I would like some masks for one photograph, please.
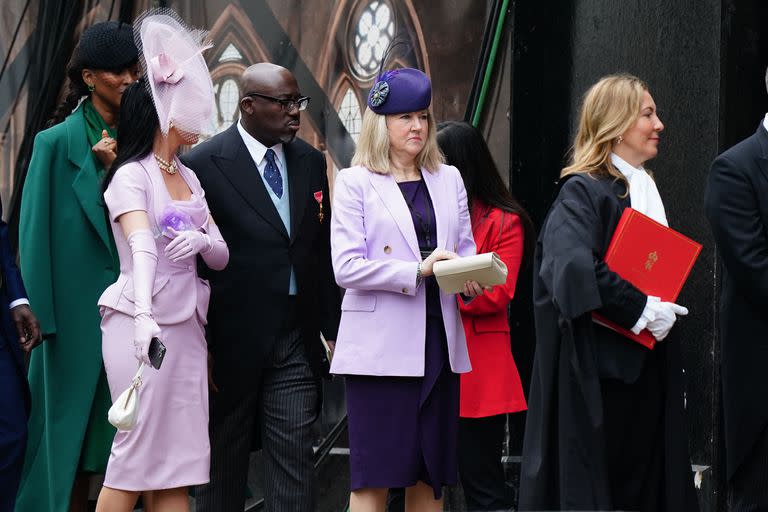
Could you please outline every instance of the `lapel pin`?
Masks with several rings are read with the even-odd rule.
[[[320,190],[315,192],[314,193],[313,195],[319,206],[318,219],[320,223],[323,223],[324,218],[323,205],[322,200],[323,202],[323,192],[324,191]]]

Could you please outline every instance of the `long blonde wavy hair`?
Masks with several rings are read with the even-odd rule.
[[[569,165],[561,170],[560,177],[576,174],[587,174],[597,177],[611,177],[623,183],[628,194],[629,186],[623,174],[613,166],[610,156],[614,142],[636,122],[640,113],[643,94],[648,88],[645,82],[635,76],[628,74],[617,74],[603,77],[587,91],[582,104],[578,129],[570,153]]]

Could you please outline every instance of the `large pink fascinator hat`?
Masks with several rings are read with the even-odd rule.
[[[205,40],[207,31],[190,29],[173,10],[165,8],[148,10],[141,14],[133,24],[135,42],[140,52],[140,58],[157,112],[162,133],[167,135],[171,125],[183,134],[196,135],[210,132],[214,103],[214,92],[210,74],[202,53],[213,45]]]

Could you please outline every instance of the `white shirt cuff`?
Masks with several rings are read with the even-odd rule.
[[[28,299],[24,298],[20,298],[11,302],[8,309],[12,309],[20,305],[28,305],[30,304]]]

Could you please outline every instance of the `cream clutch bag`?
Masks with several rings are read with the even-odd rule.
[[[507,278],[507,267],[495,252],[439,261],[434,263],[433,270],[440,288],[445,293],[454,294],[462,291],[464,282],[472,280],[476,281],[482,286],[492,286],[504,284]]]
[[[128,431],[132,430],[135,426],[137,421],[139,405],[139,393],[138,389],[141,385],[141,377],[144,367],[144,363],[140,363],[138,370],[133,379],[131,384],[118,398],[113,404],[108,411],[108,421],[119,430]]]

